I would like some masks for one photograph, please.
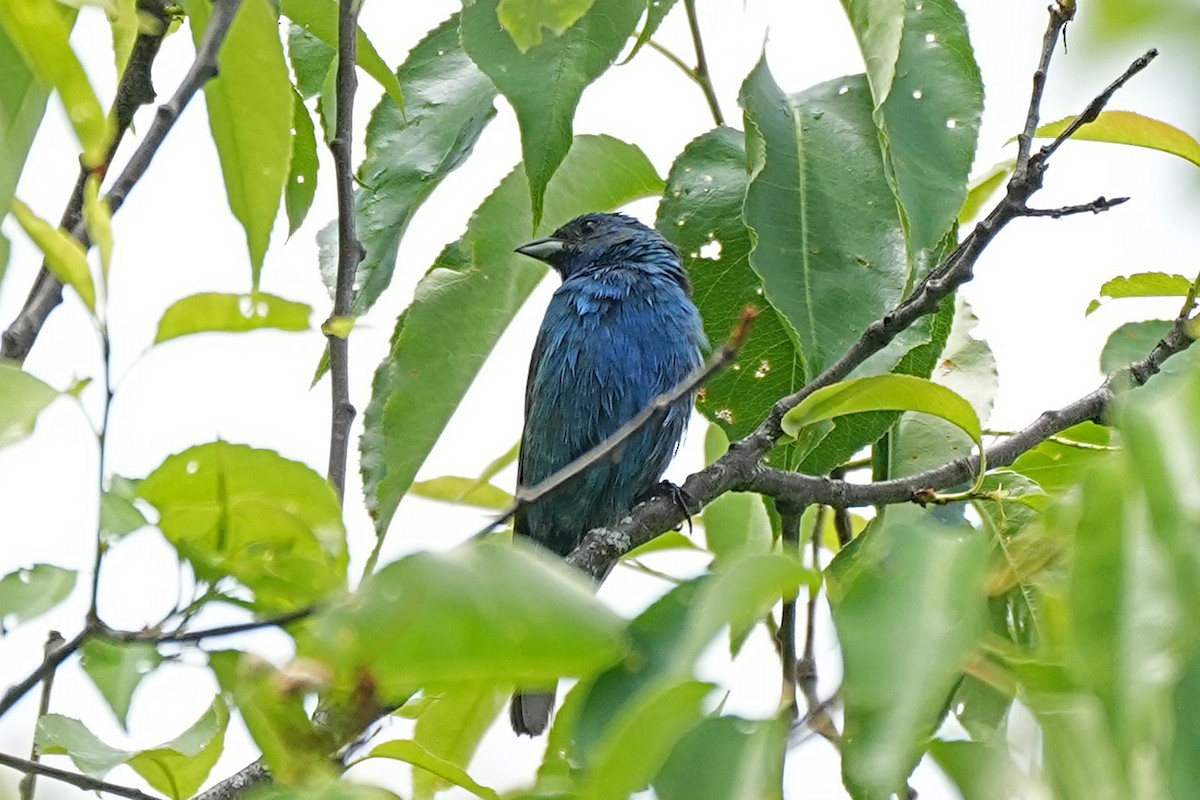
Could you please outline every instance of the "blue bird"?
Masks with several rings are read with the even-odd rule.
[[[532,355],[526,391],[525,422],[518,472],[519,485],[533,486],[604,440],[654,400],[680,383],[702,364],[702,350],[708,346],[678,250],[655,231],[622,214],[594,213],[577,217],[550,236],[521,246],[515,251],[549,263],[563,278],[546,311]],[[662,417],[639,430],[611,458],[597,464],[550,495],[517,512],[514,531],[561,556],[569,554],[590,530],[615,524],[658,484],[682,437],[694,400],[689,396],[678,400]],[[515,693],[510,708],[511,725],[518,734],[537,735],[545,730],[554,704],[555,692]]]

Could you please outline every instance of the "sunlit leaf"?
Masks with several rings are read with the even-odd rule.
[[[461,787],[477,797],[487,800],[499,800],[499,794],[494,790],[480,784],[472,779],[463,768],[447,760],[434,755],[413,740],[391,740],[377,746],[360,760],[372,758],[385,758],[405,762],[420,770],[434,774],[451,784]]]
[[[905,20],[905,0],[842,0],[842,4],[856,36],[866,64],[866,75],[876,107],[881,106],[887,98],[892,88]]]
[[[293,94],[293,114],[291,158],[285,193],[285,207],[289,222],[289,236],[295,233],[303,222],[314,199],[317,185],[318,167],[317,144],[312,119],[301,95],[297,92]]]
[[[1104,142],[1129,145],[1157,150],[1178,156],[1200,167],[1200,142],[1187,133],[1168,123],[1130,111],[1106,110],[1099,113],[1097,119],[1082,126],[1071,138],[1077,140]],[[1046,138],[1058,137],[1076,118],[1072,116],[1038,127],[1036,136]]]
[[[412,495],[445,502],[498,511],[505,510],[513,504],[513,495],[489,483],[481,483],[475,479],[459,476],[443,476],[424,481],[414,482],[409,490]]]
[[[288,177],[293,117],[292,89],[280,39],[276,14],[270,0],[243,0],[218,56],[218,76],[204,83],[210,129],[218,151],[230,208],[246,232],[254,285],[257,287],[271,232]],[[181,0],[189,19],[193,38],[199,45],[212,10],[207,0]]]
[[[32,434],[38,416],[60,393],[14,364],[0,363],[0,448],[22,440]]]
[[[220,441],[191,448],[168,458],[138,486],[138,496],[159,510],[158,526],[167,539],[192,566],[199,578],[211,581],[231,575],[254,592],[256,606],[268,609],[289,609],[307,606],[344,585],[348,555],[340,505],[330,483],[304,464],[283,458],[278,453]]]
[[[38,80],[27,65],[3,25],[0,25],[0,71],[5,77],[0,83],[0,217],[7,214],[31,144],[44,114],[50,90]],[[75,13],[63,7],[62,12],[70,15]]]
[[[209,332],[245,332],[267,328],[289,331],[307,331],[312,310],[308,305],[260,292],[245,295],[214,293],[203,293],[191,295],[175,302],[162,314],[155,339],[156,344],[187,335]]]
[[[106,700],[123,728],[128,728],[127,719],[133,694],[142,680],[163,661],[153,643],[120,643],[101,638],[91,638],[85,641],[81,649],[81,665]]]
[[[12,627],[49,611],[68,597],[74,587],[76,579],[76,571],[45,564],[38,564],[28,568],[21,568],[0,578],[0,628]]]
[[[592,7],[594,0],[498,0],[497,16],[501,24],[511,36],[520,52],[525,53],[532,47],[541,43],[543,39],[543,29],[549,30],[553,36],[560,36]]]
[[[91,175],[84,185],[83,216],[90,237],[99,251],[103,276],[107,279],[111,263],[112,253],[114,244],[110,209],[107,201],[99,196],[99,180]]]
[[[85,250],[79,241],[63,230],[54,226],[38,216],[20,200],[13,199],[11,209],[14,216],[25,231],[44,254],[47,267],[62,283],[75,289],[89,309],[94,312],[96,300],[95,287],[87,261]]]
[[[112,126],[99,102],[84,70],[69,41],[75,10],[69,10],[53,0],[0,0],[0,22],[7,35],[7,39],[22,56],[29,67],[43,82],[57,91],[82,147],[84,164],[97,166],[103,163],[112,133]]]
[[[567,675],[588,674],[611,663],[625,651],[622,621],[593,597],[588,585],[559,561],[534,548],[487,542],[464,545],[445,553],[418,553],[395,562],[368,579],[350,604],[330,607],[312,619],[301,641],[301,653],[331,664],[341,681],[354,685],[367,674],[381,698],[406,697],[416,685],[466,683],[530,683],[536,685]]]
[[[961,225],[971,222],[982,214],[985,206],[991,199],[1005,184],[1015,165],[1015,160],[1007,160],[998,163],[972,180],[969,185],[967,195],[957,217]]]
[[[1192,287],[1192,280],[1181,275],[1158,272],[1142,272],[1110,279],[1101,286],[1100,297],[1090,302],[1085,313],[1089,315],[1111,299],[1134,297],[1186,297]]]

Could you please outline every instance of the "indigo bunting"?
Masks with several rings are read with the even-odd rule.
[[[517,483],[533,486],[604,440],[656,398],[681,383],[702,364],[701,350],[707,346],[699,314],[690,297],[690,285],[677,249],[655,231],[622,214],[592,213],[576,218],[550,236],[521,246],[515,251],[549,263],[562,278],[543,319],[531,359],[526,392],[525,420]],[[615,524],[643,497],[651,493],[678,447],[694,400],[687,395],[632,436],[612,455],[516,515],[514,531],[561,556],[569,554],[590,530]],[[555,692],[515,693],[510,708],[511,725],[518,734],[537,735],[545,730],[554,704]]]

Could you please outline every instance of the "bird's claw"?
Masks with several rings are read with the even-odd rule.
[[[693,535],[692,507],[699,509],[699,503],[681,486],[667,480],[662,480],[657,488],[660,493],[668,495],[671,499],[684,513],[689,536]]]

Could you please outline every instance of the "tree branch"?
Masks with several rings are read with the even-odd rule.
[[[729,490],[748,490],[805,503],[815,502],[838,507],[913,500],[912,490],[893,481],[875,484],[886,499],[868,499],[860,504],[843,482],[769,469],[760,463],[782,435],[781,420],[785,414],[818,389],[846,378],[852,371],[922,317],[935,312],[945,298],[973,277],[974,265],[995,236],[1012,220],[1031,215],[1027,201],[1041,188],[1049,154],[1031,155],[1027,147],[1020,155],[1005,195],[947,258],[927,276],[905,300],[866,329],[857,341],[835,362],[797,391],[777,401],[764,421],[750,435],[732,444],[727,453],[707,468],[688,477],[681,489],[701,507]],[[684,513],[667,497],[654,497],[638,505],[615,527],[593,530],[565,560],[598,579],[626,552],[681,524]],[[1053,4],[1025,125],[1030,139],[1038,124],[1045,71],[1068,14]],[[1111,379],[1103,388],[1064,410],[1048,414],[1083,415],[1075,422],[1093,418],[1103,410],[1112,391]],[[1146,66],[1156,55],[1151,51],[1133,63],[1117,83],[1107,88],[1087,106],[1098,114],[1118,87]],[[946,474],[936,476],[950,486],[965,479],[960,473],[976,461],[964,459],[941,468]],[[1045,435],[1056,433],[1076,422],[1055,426],[1055,419],[1047,422]],[[1006,449],[1018,446],[1022,440],[1008,440],[994,455],[1003,460]],[[987,452],[990,467],[1010,463],[1015,454],[1006,461],[994,460],[992,451]],[[1171,336],[1187,336],[1178,326]],[[1175,352],[1187,345],[1174,340]]]
[[[38,723],[49,712],[50,702],[56,670],[52,668],[46,675],[42,683],[42,689],[37,718]],[[28,772],[19,784],[20,800],[32,800],[36,790],[36,772]],[[50,658],[53,654],[65,641],[59,632],[51,629],[44,646],[44,661]],[[40,752],[35,738],[31,748],[29,760],[36,765],[40,760]]]
[[[0,752],[0,764],[30,775],[40,775],[87,790],[107,793],[135,800],[160,800],[162,799],[133,788],[110,783],[84,775],[48,766]]]
[[[119,84],[111,113],[114,120],[114,135],[103,162],[94,171],[100,179],[107,170],[138,108],[154,101],[156,96],[152,81],[151,70],[170,22],[163,0],[138,0],[137,9],[140,19],[145,19],[150,24],[143,24],[135,41],[124,73]],[[0,358],[21,362],[26,358],[49,314],[62,300],[62,284],[51,274],[44,260],[22,310],[0,339]],[[85,183],[94,172],[81,164],[76,183],[60,220],[60,227],[71,231],[81,222]]]
[[[96,635],[113,641],[125,643],[197,643],[205,639],[238,634],[270,627],[282,627],[310,616],[317,611],[316,607],[310,606],[270,617],[239,623],[192,631],[179,630],[162,632],[152,630],[140,631],[124,631],[112,629],[100,623],[94,631]]]
[[[70,657],[82,644],[90,631],[86,628],[71,640],[60,645],[51,651],[47,653],[41,665],[22,681],[10,687],[0,699],[0,717],[8,711],[35,686],[45,678],[53,673],[63,661]]]
[[[696,67],[691,72],[704,95],[715,123],[719,126],[724,125],[724,118],[718,102],[708,69],[707,61],[698,22],[695,0],[684,0],[684,3],[696,59]]]
[[[351,162],[353,127],[353,103],[357,85],[356,66],[357,0],[339,0],[338,39],[338,62],[336,78],[336,117],[335,135],[329,146],[334,160],[338,205],[338,264],[332,318],[344,318],[350,316],[353,297],[353,286],[363,249],[357,235],[354,196],[354,178]],[[349,398],[348,338],[331,333],[327,334],[330,351],[331,397],[332,406],[328,476],[340,500],[344,495],[350,429],[356,412]]]
[[[170,100],[157,109],[156,115],[145,136],[105,197],[112,214],[116,213],[133,187],[141,178],[183,109],[203,84],[217,74],[217,56],[242,0],[214,0],[213,12],[191,67]],[[51,311],[61,302],[61,283],[47,273],[39,274],[22,310],[3,335],[2,357],[23,361],[33,345]],[[119,87],[115,110],[119,122],[125,114],[131,119],[138,105],[153,99],[149,81],[149,61],[136,67],[132,56],[120,88],[127,88],[124,97]],[[76,186],[80,197],[73,224],[69,225],[66,212],[63,225],[87,248],[91,243],[81,217],[82,189],[87,176],[82,174]],[[157,44],[150,50],[151,42],[146,42],[139,56],[152,59],[157,52]],[[146,2],[147,8],[161,7],[161,3]],[[118,139],[128,125],[128,120],[123,128],[118,128]],[[117,144],[115,140],[109,155],[110,160]]]

